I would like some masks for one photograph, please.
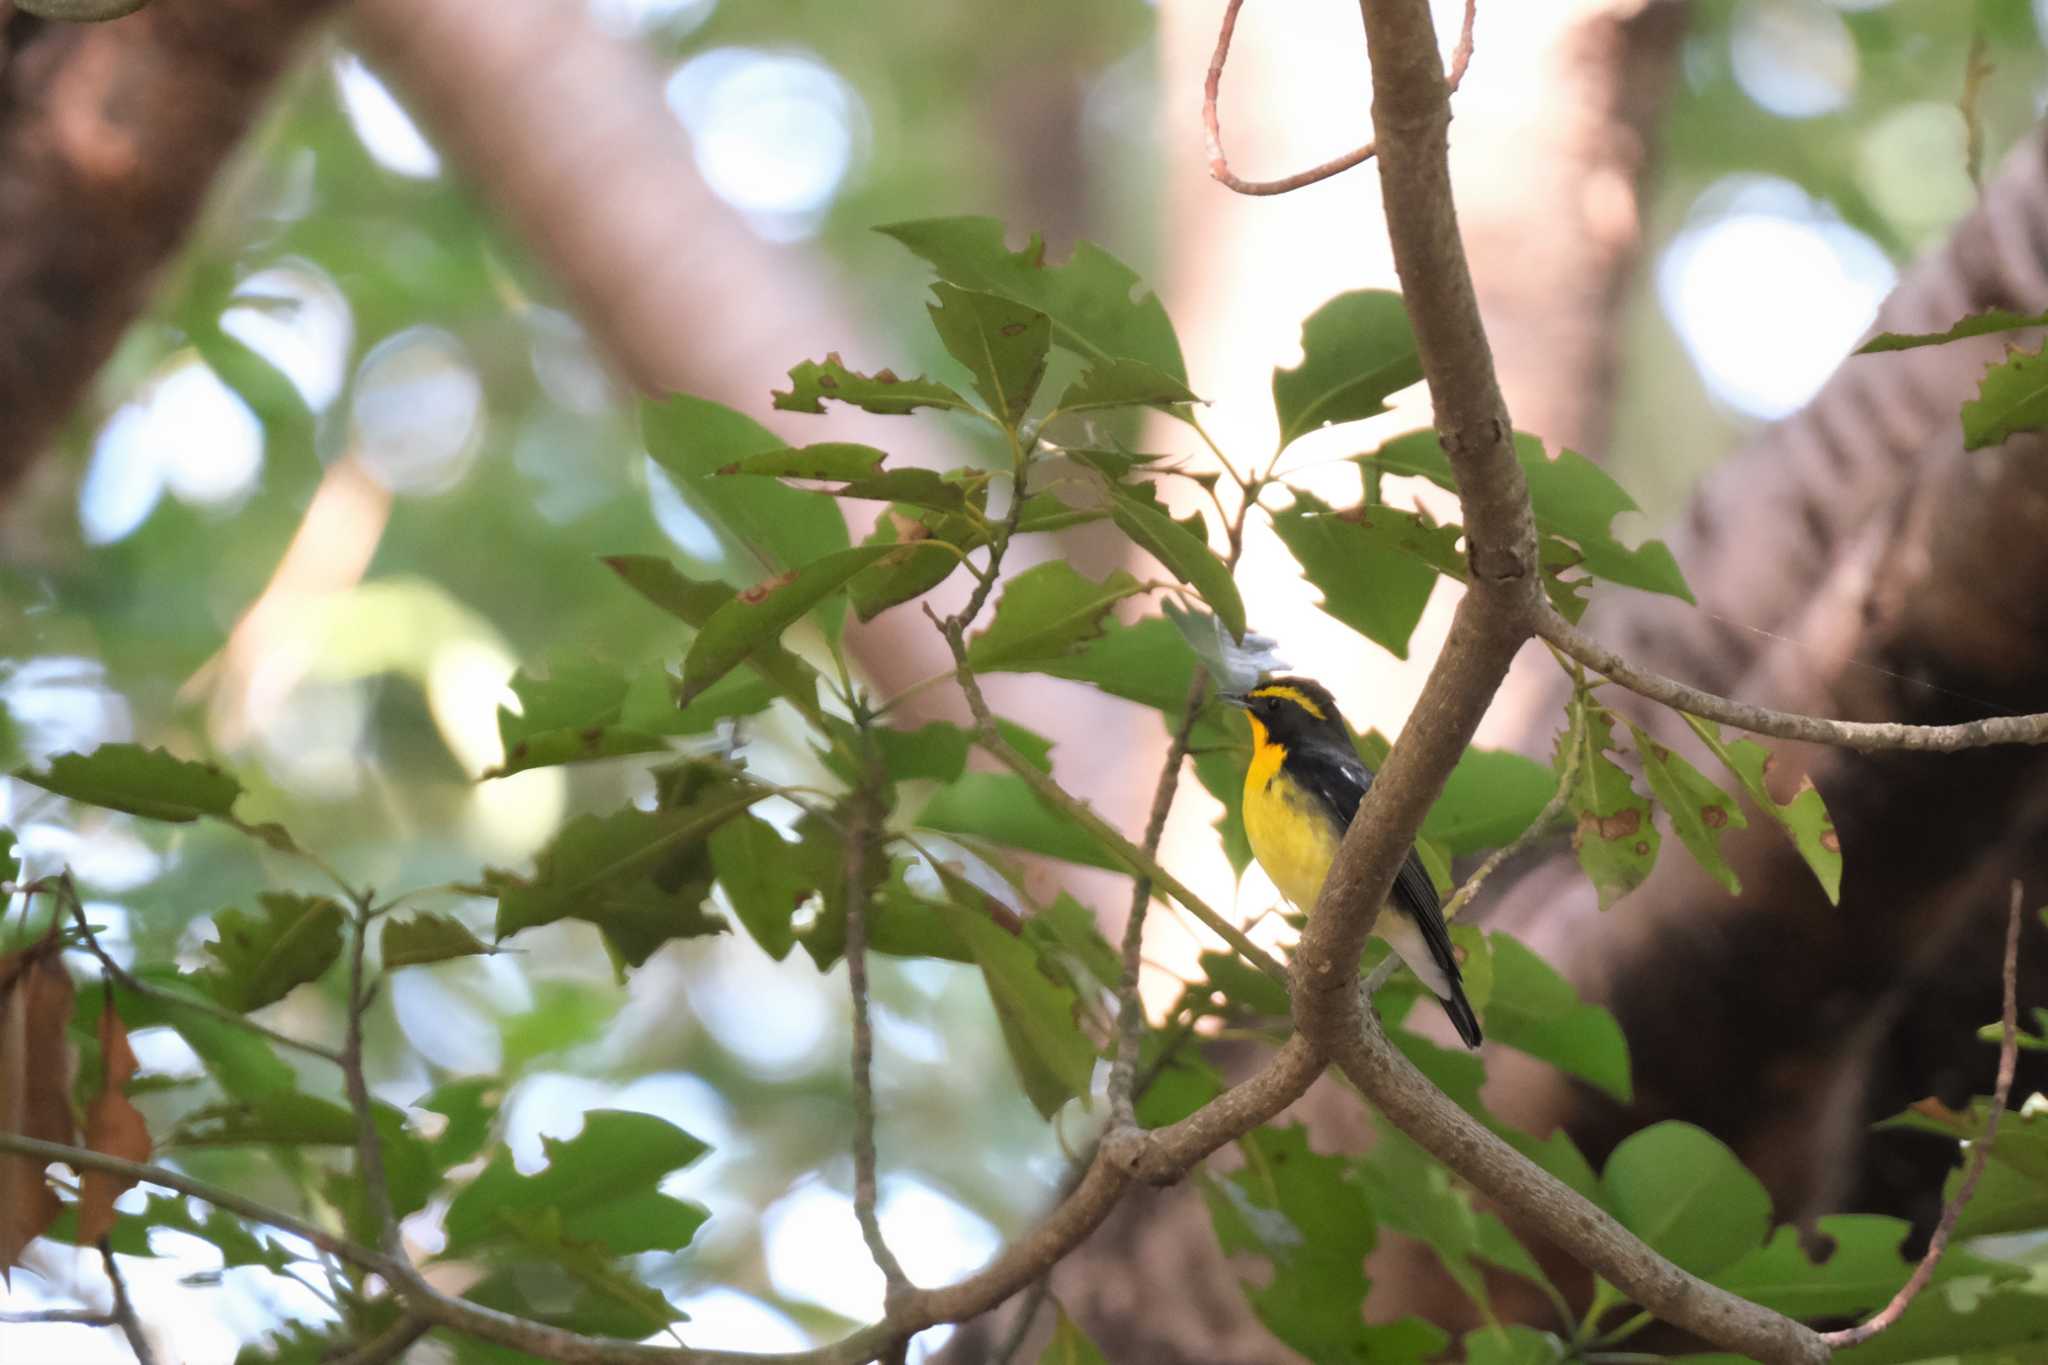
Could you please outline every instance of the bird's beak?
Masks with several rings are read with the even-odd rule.
[[[1249,711],[1251,704],[1249,698],[1244,693],[1226,692],[1218,692],[1218,699],[1226,704]]]

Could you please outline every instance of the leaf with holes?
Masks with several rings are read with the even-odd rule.
[[[384,923],[379,944],[384,969],[389,971],[466,957],[491,955],[499,950],[483,941],[467,926],[451,915],[423,913],[404,920],[388,919]]]
[[[213,765],[175,758],[161,749],[151,749],[129,743],[104,744],[89,754],[63,754],[52,759],[46,771],[18,770],[14,777],[74,801],[163,821],[188,822],[204,816],[227,818],[243,787],[235,778]]]
[[[1381,505],[1338,514],[1312,495],[1296,490],[1292,506],[1271,516],[1274,528],[1302,568],[1303,576],[1322,593],[1321,608],[1327,613],[1402,659],[1440,574],[1434,562],[1446,548],[1462,570],[1462,556],[1456,551],[1457,528],[1433,526],[1417,514]]]
[[[972,374],[976,390],[999,421],[1014,431],[1028,409],[1044,377],[1051,340],[1051,319],[1044,313],[1000,295],[962,289],[942,281],[932,286],[938,302],[928,307],[931,322],[946,350]]]
[[[904,415],[922,407],[971,412],[971,405],[951,387],[921,377],[903,380],[886,368],[869,375],[848,369],[837,352],[830,352],[823,361],[805,361],[789,370],[790,390],[771,392],[771,403],[775,409],[816,414],[824,412],[824,400],[844,402],[878,415]]]
[[[1302,325],[1303,362],[1293,369],[1275,369],[1272,385],[1282,447],[1319,428],[1387,412],[1386,397],[1422,379],[1419,353],[1400,294],[1367,289],[1341,294],[1322,305]]]
[[[1687,714],[1683,718],[1735,778],[1754,803],[1790,835],[1799,853],[1814,873],[1832,904],[1839,904],[1842,864],[1839,837],[1821,796],[1809,777],[1803,776],[1790,802],[1779,803],[1767,783],[1774,756],[1764,746],[1750,739],[1724,740],[1715,724]]]
[[[619,555],[601,561],[647,601],[700,631],[717,611],[735,600],[738,593],[728,584],[692,579],[660,557]],[[777,644],[757,645],[748,656],[748,664],[782,694],[808,713],[816,710],[816,675],[809,665]],[[712,706],[715,692],[709,691],[693,705]],[[630,693],[620,702],[622,712]]]
[[[1189,584],[1216,614],[1234,640],[1242,640],[1247,625],[1245,608],[1228,566],[1210,547],[1205,537],[1178,521],[1125,485],[1113,486],[1119,495],[1111,505],[1110,514],[1116,525],[1182,582]]]
[[[1764,1188],[1720,1140],[1691,1124],[1668,1120],[1628,1136],[1611,1153],[1601,1180],[1614,1215],[1653,1249],[1683,1269],[1706,1277],[1734,1264],[1763,1245],[1771,1221],[1771,1201]]]
[[[1654,866],[1661,838],[1654,825],[1651,802],[1635,790],[1629,775],[1608,756],[1615,750],[1612,714],[1581,688],[1568,705],[1568,729],[1558,738],[1553,767],[1561,780],[1575,754],[1577,764],[1568,789],[1568,807],[1576,821],[1572,842],[1583,870],[1594,884],[1603,911],[1643,882]]]
[[[1054,413],[1073,413],[1142,405],[1167,410],[1174,405],[1200,401],[1183,381],[1143,361],[1127,358],[1115,358],[1092,365],[1064,391],[1055,406]]]
[[[762,949],[779,962],[796,943],[790,923],[796,909],[817,889],[805,859],[794,856],[796,851],[772,826],[750,814],[740,814],[712,832],[709,842],[712,864],[737,917]]]
[[[886,547],[864,546],[829,554],[791,573],[772,578],[743,591],[712,614],[692,642],[684,660],[682,698],[687,704],[760,648],[778,645],[783,631],[845,586],[852,577],[890,552]],[[830,633],[832,616],[821,622]]]
[[[968,664],[977,671],[1033,671],[1039,662],[1066,657],[1102,635],[1106,616],[1115,603],[1143,589],[1129,574],[1117,570],[1100,584],[1084,577],[1063,559],[1053,559],[1024,571],[1007,581],[988,627],[968,641]]]
[[[2039,430],[2048,426],[2048,345],[2027,352],[2009,348],[2003,360],[1987,368],[1980,380],[1977,396],[1963,403],[1961,413],[1965,449],[1975,450],[1995,445],[2020,432]]]
[[[213,917],[218,939],[205,945],[213,964],[192,979],[223,1005],[243,1013],[274,1003],[298,986],[319,979],[338,959],[342,950],[343,907],[331,897],[272,892],[258,896],[259,912],[252,914],[229,907]]]
[[[2001,309],[1989,309],[1970,314],[1943,331],[1928,333],[1905,333],[1881,332],[1852,352],[1858,355],[1897,351],[1944,344],[1958,340],[2033,327],[2048,326],[2048,313],[2021,314]]]
[[[1738,802],[1682,756],[1657,743],[1631,721],[1628,728],[1652,792],[1667,813],[1673,829],[1704,870],[1722,884],[1731,895],[1740,893],[1740,884],[1720,845],[1729,831],[1748,827]]]
[[[877,228],[929,263],[943,279],[962,288],[997,294],[1049,315],[1054,343],[1092,362],[1126,357],[1144,362],[1184,383],[1187,371],[1173,328],[1158,298],[1130,268],[1087,240],[1078,242],[1066,263],[1048,264],[1042,237],[1034,233],[1021,251],[1010,251],[1004,243],[1004,224],[991,217],[950,217],[901,222]]]
[[[810,481],[840,485],[826,491],[837,497],[896,502],[944,511],[957,510],[966,504],[966,484],[946,478],[935,470],[919,467],[884,468],[886,453],[873,447],[854,443],[823,443],[748,456],[719,471],[722,476],[760,476]]]

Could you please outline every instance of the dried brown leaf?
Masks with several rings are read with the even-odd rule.
[[[124,1092],[139,1067],[124,1026],[109,997],[98,1028],[105,1075],[99,1092],[92,1101],[86,1121],[86,1145],[94,1151],[136,1162],[147,1162],[153,1151],[145,1120]],[[78,1239],[81,1245],[94,1243],[111,1232],[115,1220],[114,1201],[136,1182],[104,1171],[88,1171],[83,1175],[78,1214]]]
[[[75,993],[53,936],[36,946],[0,958],[0,1130],[44,1141],[68,1143],[76,1136],[68,1097],[74,1063],[66,1034]],[[29,1158],[0,1158],[0,1279],[5,1279],[29,1242],[44,1233],[61,1211],[61,1205],[43,1177],[43,1163]]]

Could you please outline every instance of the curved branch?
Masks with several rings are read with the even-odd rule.
[[[1535,632],[1568,656],[1631,691],[1672,708],[1754,733],[1863,751],[1952,752],[1999,745],[2048,744],[2048,713],[1992,717],[1951,725],[1918,725],[1893,722],[1859,722],[1820,718],[1732,700],[1633,665],[1566,620],[1546,603],[1538,611]]]

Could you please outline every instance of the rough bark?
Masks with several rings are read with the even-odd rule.
[[[108,23],[83,26],[0,12],[0,278],[0,495],[39,457],[143,304],[161,268],[189,233],[216,173],[260,111],[264,97],[313,23],[333,8],[333,0],[159,0],[142,11]]]

